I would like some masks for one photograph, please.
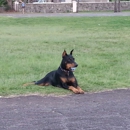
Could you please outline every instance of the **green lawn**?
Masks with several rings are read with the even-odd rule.
[[[89,18],[85,17],[79,18],[69,18],[65,17],[59,18],[18,18],[20,19],[12,18],[0,17],[0,96],[10,95],[27,94],[33,93],[36,94],[70,94],[70,91],[54,87],[41,87],[33,85],[27,87],[23,87],[23,84],[28,82],[35,81],[40,79],[48,72],[52,70],[57,69],[60,64],[62,56],[61,56],[64,49],[68,52],[72,49],[74,49],[74,56],[76,60],[79,65],[75,72],[79,84],[83,90],[91,92],[120,88],[130,88],[130,17],[93,17]]]

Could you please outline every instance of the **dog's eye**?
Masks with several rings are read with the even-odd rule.
[[[72,58],[68,58],[67,60],[68,62],[72,62],[73,59]]]

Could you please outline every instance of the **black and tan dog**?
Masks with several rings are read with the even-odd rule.
[[[62,60],[60,65],[58,69],[50,72],[43,78],[40,80],[36,82],[30,83],[25,84],[24,86],[26,86],[30,84],[33,84],[43,86],[48,86],[50,85],[63,88],[68,89],[72,91],[77,94],[83,94],[84,92],[79,86],[75,77],[73,73],[74,70],[78,65],[75,61],[74,57],[72,56],[73,50],[69,53],[71,54],[67,54],[65,50],[64,51],[62,55]]]

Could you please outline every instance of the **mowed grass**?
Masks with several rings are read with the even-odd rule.
[[[122,88],[130,88],[130,17],[95,17],[87,18],[89,17],[75,18],[65,17],[59,18],[18,18],[12,18],[0,17],[0,96],[14,95],[23,94],[71,94],[71,92],[67,90],[49,86],[50,87],[41,87],[33,85],[27,87],[23,87],[23,84],[28,82],[40,80],[47,73],[58,68],[60,64],[62,57],[62,53],[64,49],[69,53],[71,49],[74,49],[74,56],[76,61],[79,65],[75,72],[75,75],[81,88],[87,92],[104,91],[104,90]]]

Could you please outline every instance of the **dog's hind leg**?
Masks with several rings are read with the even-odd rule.
[[[49,79],[47,76],[43,78],[38,81],[35,82],[35,85],[43,86],[47,86],[51,85],[50,81],[50,77]]]
[[[41,84],[36,84],[34,85],[45,86],[49,86],[51,84],[49,83],[39,83]]]

